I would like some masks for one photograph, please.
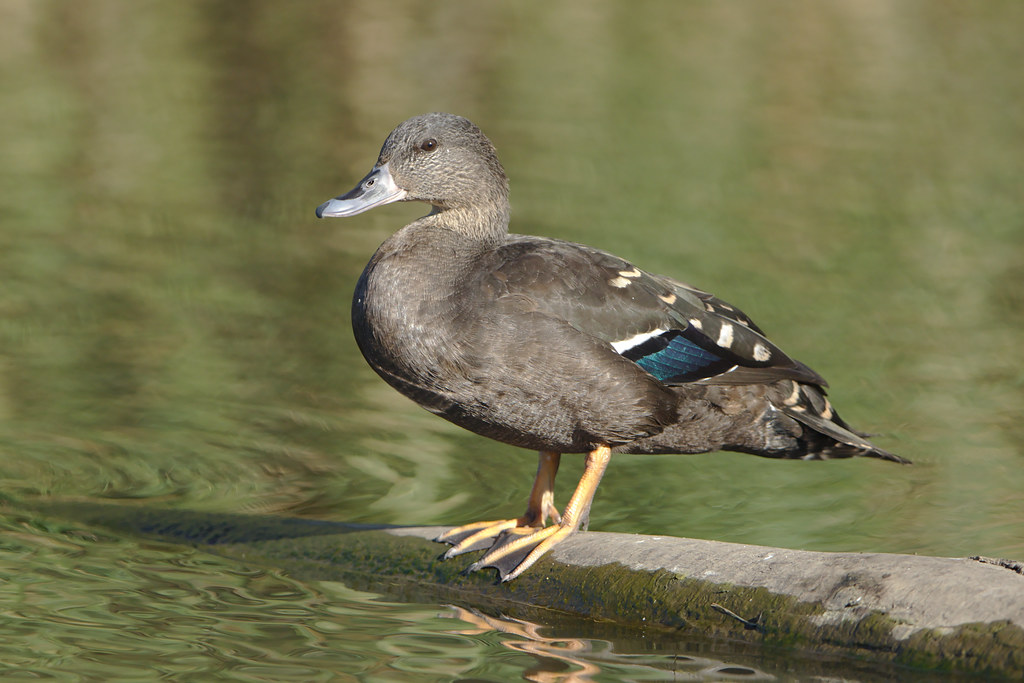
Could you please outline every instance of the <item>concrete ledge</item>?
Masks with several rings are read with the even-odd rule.
[[[881,554],[821,553],[678,538],[589,532],[564,541],[523,576],[508,584],[497,584],[493,570],[462,576],[474,555],[439,561],[442,546],[430,542],[444,527],[373,527],[256,516],[206,514],[87,503],[57,503],[33,505],[36,512],[132,534],[204,546],[216,553],[287,570],[297,576],[342,581],[352,586],[406,599],[458,603],[522,614],[524,609],[552,609],[648,629],[689,629],[706,636],[736,638],[763,645],[918,667],[1012,677],[1024,675],[1024,578],[1019,562]]]

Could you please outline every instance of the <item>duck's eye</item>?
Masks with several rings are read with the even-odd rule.
[[[432,138],[425,140],[420,146],[420,149],[424,151],[430,152],[436,149],[438,144],[436,140]]]

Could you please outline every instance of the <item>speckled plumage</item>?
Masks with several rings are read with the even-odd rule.
[[[724,449],[771,457],[817,459],[860,455],[904,462],[851,430],[828,405],[824,378],[771,343],[745,314],[713,296],[672,279],[645,272],[625,260],[594,248],[563,241],[508,233],[508,182],[491,142],[469,120],[449,114],[428,114],[405,121],[390,134],[371,173],[351,192],[319,206],[317,216],[348,216],[391,201],[427,201],[433,211],[398,231],[379,247],[358,281],[351,315],[357,343],[369,363],[388,383],[434,413],[479,434],[517,446],[554,454],[608,450],[630,453],[696,453]],[[516,554],[515,564],[492,562],[507,578],[525,570]],[[536,527],[537,508],[531,497],[531,511],[515,525]]]

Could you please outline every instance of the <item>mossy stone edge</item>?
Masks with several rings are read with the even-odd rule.
[[[418,537],[392,534],[383,529],[349,532],[342,537],[321,536],[222,546],[218,552],[252,561],[255,555],[298,576],[340,581],[354,587],[407,599],[411,596],[478,606],[486,605],[510,615],[527,617],[526,607],[549,609],[646,629],[692,629],[706,637],[740,639],[761,645],[889,662],[921,669],[970,672],[1006,676],[1024,672],[1024,630],[1009,622],[966,624],[954,630],[922,629],[902,641],[892,635],[898,621],[876,611],[858,620],[829,624],[816,623],[814,617],[826,612],[819,604],[808,603],[763,589],[724,584],[680,576],[667,571],[636,571],[617,563],[594,566],[575,566],[546,557],[527,573],[507,584],[497,584],[493,570],[462,575],[470,561],[441,561],[439,545]],[[751,621],[761,615],[755,628],[713,609],[712,604],[720,605]]]

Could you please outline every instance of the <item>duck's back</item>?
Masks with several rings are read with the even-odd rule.
[[[412,223],[383,244],[357,284],[352,321],[358,343],[371,366],[390,384],[431,411],[477,433],[520,447],[561,452],[585,452],[602,443],[624,452],[693,453],[727,449],[785,458],[845,457],[876,449],[837,418],[825,398],[821,376],[773,346],[741,311],[677,281],[643,272],[619,257],[580,244],[515,234],[484,242],[426,223]]]

